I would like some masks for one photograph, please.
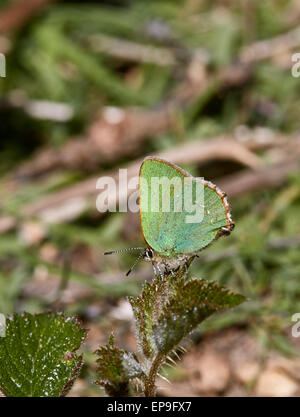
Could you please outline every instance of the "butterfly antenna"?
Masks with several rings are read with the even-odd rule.
[[[143,256],[145,251],[144,252],[144,248],[142,248],[143,250],[139,255],[137,259],[136,259],[134,263],[125,275],[125,277],[128,277],[129,275],[132,271]]]
[[[112,251],[108,251],[104,252],[104,255],[108,255],[120,253],[134,250],[143,250],[146,248],[142,247],[136,247],[132,248],[126,248]]]

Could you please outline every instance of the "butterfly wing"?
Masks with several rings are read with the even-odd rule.
[[[170,257],[197,252],[204,248],[226,231],[230,232],[233,226],[230,214],[230,209],[225,194],[212,183],[199,179],[194,178],[177,166],[158,158],[148,157],[143,161],[140,171],[140,218],[142,231],[146,242],[150,247],[163,256]],[[182,190],[184,178],[191,179],[187,182],[191,192],[193,204],[197,202],[196,184],[200,182],[204,186],[203,217],[200,222],[189,223],[185,220],[191,213],[185,210]],[[168,196],[162,186],[157,187],[157,183],[152,182],[154,177],[161,181],[165,178],[173,183],[170,188],[170,208],[167,212],[163,210],[163,201]],[[183,207],[179,212],[178,207]]]

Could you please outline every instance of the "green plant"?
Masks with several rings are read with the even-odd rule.
[[[155,396],[156,389],[155,381],[161,367],[168,359],[170,354],[178,345],[182,339],[198,326],[201,322],[214,313],[236,306],[243,302],[245,297],[241,295],[235,294],[213,282],[197,279],[187,279],[186,267],[181,267],[175,274],[165,273],[154,277],[152,283],[145,283],[141,295],[136,297],[128,297],[134,313],[138,346],[138,352],[134,354],[130,352],[118,349],[114,344],[114,338],[112,334],[109,343],[96,351],[98,358],[98,379],[96,383],[104,387],[108,396],[127,396],[134,395],[134,382],[139,381],[145,396]]]
[[[134,390],[134,382],[139,382],[145,396],[154,396],[156,391],[156,378],[162,365],[168,360],[172,360],[169,353],[174,352],[179,343],[204,320],[212,314],[239,305],[246,297],[231,292],[213,282],[188,278],[185,265],[174,272],[155,276],[151,283],[145,282],[141,295],[128,297],[135,317],[138,352],[134,353],[119,349],[115,346],[113,334],[110,338],[109,343],[97,350],[98,376],[96,383],[104,387],[108,396],[131,396],[138,393]],[[33,315],[28,313],[9,315],[6,320],[6,325],[2,324],[2,330],[0,340],[0,390],[5,396],[48,397],[65,396],[70,390],[82,367],[83,357],[76,353],[87,334],[75,317],[66,317],[62,314],[46,313]]]
[[[0,337],[0,390],[5,396],[14,397],[52,397],[65,396],[71,388],[81,369],[83,361],[82,355],[77,356],[76,352],[85,338],[86,330],[82,329],[79,322],[73,317],[66,317],[61,314],[45,313],[33,315],[28,313],[10,315],[6,321],[6,328],[5,337]]]

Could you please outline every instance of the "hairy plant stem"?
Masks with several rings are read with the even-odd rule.
[[[144,384],[145,388],[144,393],[145,393],[145,397],[154,397],[156,389],[155,382],[157,375],[159,369],[163,362],[164,358],[162,354],[158,353],[155,357],[151,365],[151,367],[148,375],[144,380]]]
[[[157,319],[164,307],[167,303],[168,299],[171,295],[169,281],[170,277],[172,280],[181,278],[182,274],[186,274],[186,267],[187,269],[194,258],[191,258],[186,265],[182,266],[177,272],[175,277],[171,277],[170,273],[163,275],[163,280],[162,285],[156,295],[155,301],[154,316],[154,320],[157,321]],[[146,397],[154,397],[156,389],[155,382],[159,369],[165,359],[165,354],[157,353],[153,360],[148,375],[144,379],[144,392]]]

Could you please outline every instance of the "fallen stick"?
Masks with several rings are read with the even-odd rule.
[[[139,62],[150,63],[162,66],[172,66],[176,64],[176,57],[172,50],[168,48],[159,46],[148,45],[101,34],[91,35],[89,39],[89,43],[93,50],[97,52],[105,53],[121,60],[132,62]]]
[[[5,8],[5,9],[0,12],[0,33],[6,33],[18,29],[22,26],[36,13],[45,5],[50,2],[55,0],[20,0]]]
[[[232,175],[218,181],[218,185],[221,189],[225,190],[230,198],[237,197],[243,194],[256,191],[263,188],[271,188],[280,185],[290,173],[295,172],[299,170],[299,163],[300,155],[298,155],[291,157],[284,161],[276,163],[261,170],[255,170],[257,171],[250,170]]]
[[[300,46],[300,28],[299,26],[294,29],[281,35],[275,37],[271,39],[268,39],[256,42],[248,46],[243,47],[239,56],[239,61],[246,65],[252,64],[262,60],[271,58],[279,54],[283,54],[288,52],[291,50]]]
[[[277,166],[262,168],[260,161],[249,149],[264,149],[272,143],[277,142],[282,146],[284,142],[287,143],[284,137],[280,137],[267,142],[259,142],[251,141],[241,144],[229,137],[222,136],[213,140],[202,142],[193,141],[169,150],[158,153],[157,156],[178,164],[201,163],[216,159],[225,160],[233,160],[252,168],[250,170],[233,177],[228,180],[219,181],[218,186],[225,182],[223,189],[231,195],[235,195],[242,192],[243,187],[254,188],[256,180],[272,182],[272,178],[269,178],[268,171],[272,170],[271,177],[276,174]],[[97,179],[102,176],[109,176],[113,178],[118,186],[118,175],[119,171],[114,171],[109,173],[102,173],[101,176],[93,177],[80,183],[66,189],[63,189],[54,194],[49,195],[36,202],[26,205],[23,210],[24,216],[32,216],[41,215],[45,210],[54,209],[73,199],[84,198],[95,198],[99,192],[96,188]],[[142,159],[139,159],[123,168],[127,168],[128,181],[132,177],[137,176]],[[277,174],[278,181],[282,180],[288,172],[295,168],[298,158],[293,163],[289,161],[285,167],[280,170],[281,176]],[[116,203],[130,195],[130,191],[122,190],[122,196],[116,195]],[[72,220],[68,213],[68,220]],[[294,139],[298,143],[300,139]],[[300,157],[296,152],[296,158]]]
[[[233,160],[256,169],[260,166],[260,159],[243,145],[238,142],[231,139],[226,140],[222,137],[217,139],[203,142],[192,141],[176,148],[158,153],[157,156],[171,161],[175,163],[202,163],[213,159],[228,160]],[[105,173],[82,182],[66,189],[61,190],[54,194],[45,197],[38,201],[25,206],[23,212],[27,216],[35,215],[46,209],[63,203],[68,200],[78,198],[86,197],[97,194],[96,185],[98,178],[102,176],[111,176],[118,184],[118,171],[114,171],[110,173]],[[140,165],[143,157],[130,164],[126,167],[127,169],[128,180],[133,177],[138,175]]]
[[[14,174],[15,178],[26,179],[30,179],[58,168],[75,169],[80,168],[89,172],[98,170],[101,164],[115,161],[126,156],[132,156],[141,145],[143,138],[154,136],[169,129],[171,124],[170,116],[168,112],[164,109],[152,111],[143,111],[132,108],[124,109],[113,107],[105,107],[99,118],[95,120],[89,128],[86,136],[70,139],[59,149],[47,148],[41,150],[32,158],[27,162],[22,164]]]
[[[254,169],[249,169],[226,177],[217,181],[217,183],[231,198],[263,188],[275,187],[283,183],[289,174],[299,169],[300,151],[300,140],[289,141],[288,144],[284,138],[279,138],[275,141],[281,146],[285,143],[283,150],[284,159],[271,164],[265,167],[258,166]],[[33,203],[26,205],[23,210],[23,215],[28,217],[36,216],[46,221],[54,223],[71,221],[78,217],[87,207],[87,201],[95,206],[95,200],[99,191],[96,190],[97,176],[76,185],[47,196]],[[215,153],[211,151],[214,147],[218,149],[220,159],[233,158],[228,154],[221,154],[220,140],[215,140],[214,143],[198,143],[196,147],[193,142],[181,146],[171,150],[159,153],[158,156],[172,161],[176,163],[198,163],[217,158]],[[131,164],[127,167],[128,180],[137,175],[141,161],[141,159]],[[131,190],[121,190],[121,195],[114,196],[116,204],[124,202],[133,191]],[[248,145],[250,149],[261,149],[266,147],[266,143],[257,143],[249,141]],[[118,183],[118,171],[114,171],[109,174]],[[16,222],[12,222],[9,229],[10,230],[16,226]],[[231,143],[223,140],[223,146]],[[3,233],[8,231],[7,226],[5,226]],[[248,150],[244,148],[243,152]]]

